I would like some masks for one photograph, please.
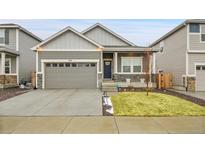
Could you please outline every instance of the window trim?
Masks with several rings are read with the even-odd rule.
[[[4,71],[5,69],[5,74],[11,74],[11,58],[5,58],[5,66]],[[6,73],[6,67],[9,67],[9,73]],[[9,66],[6,66],[6,61],[9,60]]]
[[[142,74],[143,72],[143,57],[142,56],[139,56],[135,57],[121,57],[121,73],[126,74]],[[140,59],[141,63],[141,71],[139,72],[134,72],[133,69],[134,71],[133,67],[134,67],[133,63],[133,59],[136,59],[134,58]],[[123,59],[130,59],[131,61],[130,65],[131,69],[130,67],[130,72],[124,72],[123,69]]]
[[[5,40],[6,34],[5,33],[5,29],[0,29],[1,30],[3,31],[4,37],[4,43],[0,43],[0,45],[5,46],[6,45]]]

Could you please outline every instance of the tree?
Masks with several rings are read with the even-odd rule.
[[[146,89],[146,93],[148,97],[149,94],[149,84],[151,77],[151,70],[150,66],[151,62],[151,57],[152,53],[151,50],[152,52],[151,48],[149,48],[145,50],[145,60],[146,62],[144,70],[145,68],[145,75]]]

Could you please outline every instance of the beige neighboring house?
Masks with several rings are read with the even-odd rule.
[[[186,87],[188,91],[205,91],[205,20],[194,19],[192,20],[187,20],[172,30],[150,45],[152,47],[160,48],[160,52],[155,54],[156,66],[156,71],[172,72],[173,76],[173,82],[174,88],[186,90]]]
[[[35,54],[30,48],[37,44],[41,42],[41,39],[36,36],[22,27],[18,25],[14,24],[0,24],[0,88],[4,88],[17,86],[21,81],[25,81],[30,82],[31,80],[31,72],[36,70],[35,69]]]

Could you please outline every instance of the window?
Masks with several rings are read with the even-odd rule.
[[[189,32],[192,33],[199,33],[200,31],[200,25],[198,24],[190,24],[189,28]]]
[[[122,67],[121,65],[122,72],[127,73],[137,73],[142,72],[142,58],[140,57],[122,57]]]
[[[70,63],[65,63],[65,67],[70,67]]]
[[[201,70],[201,66],[196,66],[196,70]]]
[[[0,44],[5,44],[5,29],[0,29]]]
[[[64,67],[64,63],[59,63],[59,67]]]
[[[9,44],[9,29],[0,29],[0,44]]]
[[[78,65],[76,63],[72,63],[72,67],[76,67]]]
[[[201,42],[205,42],[205,34],[201,34]]]
[[[53,67],[57,67],[59,65],[57,63],[53,63],[52,65]]]
[[[133,61],[133,72],[141,72],[141,58],[134,58]]]
[[[89,64],[85,64],[85,67],[89,67]]]
[[[122,61],[122,66],[123,72],[131,72],[131,59],[129,58],[123,58]]]
[[[48,63],[47,62],[46,67],[51,67],[51,65],[52,64]]]
[[[202,70],[205,70],[205,66],[202,66]]]
[[[95,63],[91,63],[91,67],[95,67],[96,66]]]
[[[5,61],[5,72],[6,74],[10,74],[11,72],[11,59],[10,58],[6,58]]]

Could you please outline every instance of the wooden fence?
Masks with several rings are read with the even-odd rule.
[[[160,89],[168,89],[173,87],[172,80],[172,74],[170,73],[159,73],[157,76],[157,88]]]

